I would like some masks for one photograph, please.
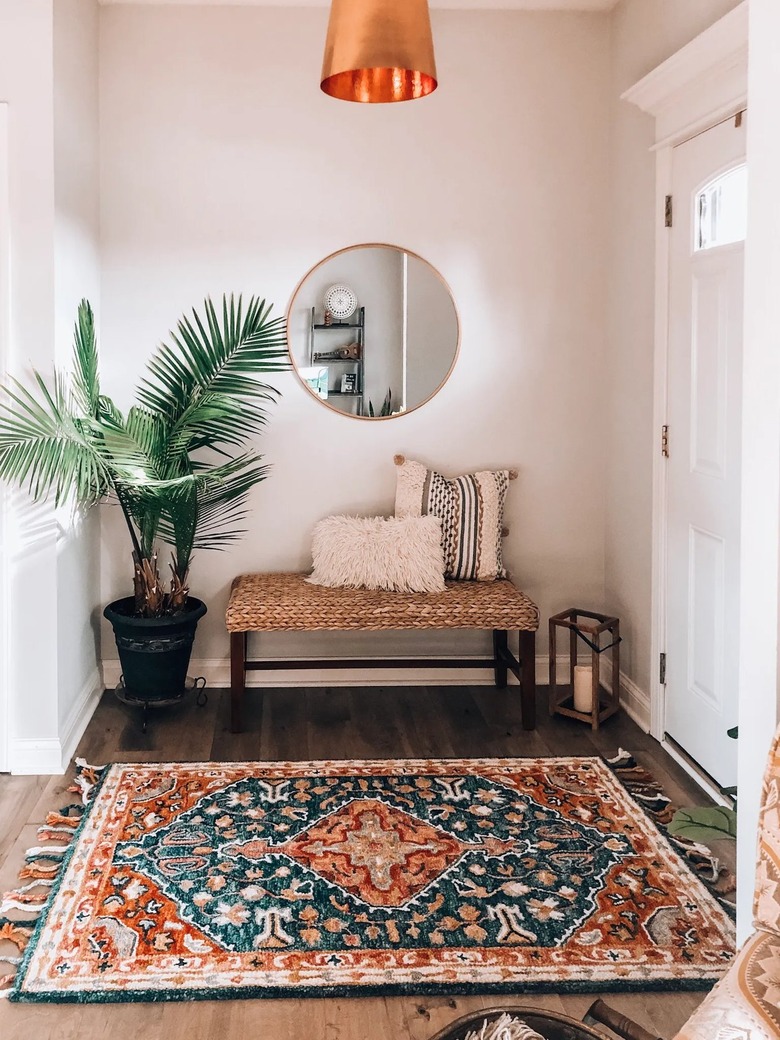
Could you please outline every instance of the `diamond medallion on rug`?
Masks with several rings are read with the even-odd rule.
[[[707,988],[723,974],[734,954],[733,925],[725,910],[603,760],[592,758],[133,765],[106,766],[30,940],[10,995],[16,1001],[160,1000],[252,996],[675,988]]]

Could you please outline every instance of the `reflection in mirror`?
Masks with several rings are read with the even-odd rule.
[[[308,272],[294,293],[287,316],[288,347],[298,375],[310,391],[332,409],[360,418],[386,418],[415,409],[432,397],[447,380],[457,357],[459,338],[459,320],[449,288],[435,269],[418,255],[393,246],[369,244],[350,247],[329,256]]]

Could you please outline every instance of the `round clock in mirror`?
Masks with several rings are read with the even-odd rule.
[[[343,249],[326,257],[306,274],[294,292],[287,314],[288,347],[296,372],[306,388],[325,405],[338,412],[362,419],[388,419],[419,407],[437,393],[449,377],[458,355],[460,330],[458,316],[450,290],[440,274],[428,262],[408,250],[384,244],[362,244]]]

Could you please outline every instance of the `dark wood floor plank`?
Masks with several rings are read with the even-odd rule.
[[[306,711],[305,692],[289,687],[263,691],[264,704],[259,758],[263,760],[280,761],[309,760],[317,755],[310,754],[308,733],[306,723]],[[248,692],[248,701],[257,695],[257,691]],[[220,758],[226,758],[231,753],[227,750]],[[225,747],[230,748],[230,733]]]
[[[350,693],[348,688],[328,687],[308,690],[306,694],[306,727],[310,747],[315,748],[314,757],[318,759],[343,759],[353,757]]]
[[[210,690],[208,706],[199,709],[191,698],[178,709],[151,713],[148,734],[141,733],[139,713],[105,694],[79,746],[79,754],[97,765],[108,761],[297,760],[353,758],[510,757],[557,755],[614,755],[622,745],[653,773],[671,797],[692,804],[707,802],[698,788],[659,746],[623,714],[608,720],[597,734],[575,720],[548,717],[545,689],[538,690],[538,728],[531,733],[522,730],[518,687],[425,687],[248,689],[245,701],[245,729],[240,735],[230,733],[228,693]],[[88,1005],[12,1005],[0,1000],[0,1036],[5,1040],[112,1040],[141,1035],[152,1040],[237,1040],[256,1035],[292,1040],[426,1040],[455,1017],[480,1008],[518,1004],[552,1008],[581,1019],[593,995],[514,996],[411,997]],[[76,798],[66,790],[70,777],[45,778],[0,776],[0,884],[12,888],[26,848],[35,842],[35,829],[47,812]],[[701,1000],[700,993],[609,994],[609,1004],[670,1039]],[[724,852],[733,859],[733,845]]]
[[[410,741],[401,719],[394,692],[383,687],[365,688],[356,687],[349,690],[351,730],[355,758],[407,758],[412,756]]]

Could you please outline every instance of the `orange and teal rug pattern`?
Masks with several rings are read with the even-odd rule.
[[[735,952],[732,921],[717,897],[663,832],[606,762],[596,758],[110,765],[94,776],[94,792],[82,778],[87,804],[82,816],[60,815],[44,837],[71,832],[72,840],[47,856],[45,846],[30,851],[32,884],[6,896],[6,905],[25,907],[24,895],[37,882],[48,886],[36,925],[30,926],[9,998],[13,1001],[52,1002],[425,993],[707,988],[724,973]],[[639,783],[637,796],[653,803],[657,796]]]

